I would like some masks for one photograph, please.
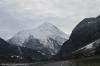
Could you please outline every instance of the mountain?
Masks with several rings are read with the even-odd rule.
[[[80,57],[78,58],[82,57],[86,57],[91,56],[100,55],[100,38],[95,41],[87,45],[86,46],[74,51],[72,54],[73,54],[72,57],[75,58],[76,58]]]
[[[58,51],[64,42],[68,39],[68,35],[67,35],[63,32],[60,30],[55,26],[49,23],[43,23],[43,24],[36,28],[35,29],[25,30],[18,32],[15,36],[8,40],[9,43],[15,45],[29,48],[37,50],[43,54],[48,55],[55,55]]]
[[[55,57],[55,59],[65,59],[69,58],[72,54],[73,51],[78,50],[78,49],[83,47],[91,43],[100,38],[100,17],[99,19],[100,16],[96,17],[95,19],[95,17],[91,18],[93,17],[89,18],[86,18],[79,23],[73,30],[70,37],[69,36],[69,40],[65,42],[58,53]]]
[[[95,43],[94,44],[93,46],[95,47],[95,55],[100,55],[100,39]]]
[[[18,55],[19,53],[18,49],[17,51],[17,46],[11,45],[4,40],[0,38],[0,56],[5,56]]]
[[[8,43],[4,40],[1,38],[0,39],[0,58],[5,57],[16,57],[21,59],[22,57],[23,59],[29,57],[34,60],[39,60],[47,58],[44,56],[46,55],[43,55],[39,52],[36,50],[31,49],[23,47],[12,45]]]
[[[97,40],[83,47],[78,49],[79,50],[75,50],[73,53],[72,51],[72,58],[77,58],[84,57],[88,57],[96,55],[96,48],[99,47],[100,39]]]

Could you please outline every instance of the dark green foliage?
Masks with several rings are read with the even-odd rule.
[[[100,56],[92,56],[94,57],[90,57],[77,59],[76,58],[75,62],[77,65],[78,66],[100,66]]]

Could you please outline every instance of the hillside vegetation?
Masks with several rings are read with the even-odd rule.
[[[96,56],[92,57],[82,58],[75,60],[75,61],[77,65],[78,66],[100,66],[100,56]]]

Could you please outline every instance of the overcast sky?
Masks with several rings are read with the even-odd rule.
[[[57,26],[58,28],[67,33],[70,34],[72,30],[83,18],[88,17],[94,17],[100,14],[100,0],[0,0],[0,37],[3,37],[1,38],[7,39],[11,37],[16,33],[21,30],[26,29],[31,29],[36,27],[42,23],[45,22],[49,22]]]

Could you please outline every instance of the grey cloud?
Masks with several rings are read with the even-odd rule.
[[[24,29],[29,29],[37,27],[38,25],[44,22],[49,22],[55,25],[62,30],[67,33],[71,33],[72,30],[76,25],[77,24],[84,18],[87,17],[96,16],[100,14],[100,0],[92,0],[94,1],[88,0],[0,0],[0,37],[3,37],[5,39],[9,39],[7,38],[12,36],[17,32]]]

